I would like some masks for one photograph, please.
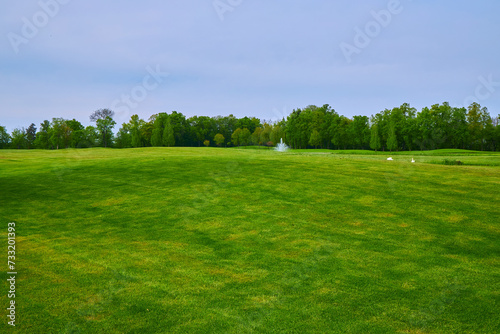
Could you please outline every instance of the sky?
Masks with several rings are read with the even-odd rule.
[[[486,107],[495,118],[500,112],[500,0],[465,1],[461,0],[363,0],[359,1],[291,0],[282,1],[246,0],[107,0],[32,0],[14,1],[0,0],[0,124],[9,131],[54,118],[76,119],[90,126],[89,114],[100,108],[112,108],[118,124],[115,131],[135,113],[145,120],[155,113],[177,111],[187,116],[246,116],[273,121],[280,120],[297,108],[328,104],[340,114],[350,117],[357,115],[370,115],[407,103],[419,110],[445,101],[456,107],[466,106],[475,101]]]

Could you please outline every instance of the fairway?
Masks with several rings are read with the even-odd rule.
[[[0,151],[0,230],[2,237],[2,257],[0,305],[3,310],[1,332],[8,328],[7,246],[8,222],[16,222],[16,330],[21,333],[494,333],[499,331],[500,295],[500,154],[465,151],[408,152],[393,154],[319,150],[293,150],[283,153],[265,149],[165,148]],[[465,165],[453,166],[441,164],[444,159],[460,160]]]

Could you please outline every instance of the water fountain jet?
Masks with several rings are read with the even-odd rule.
[[[279,144],[275,147],[275,150],[279,152],[286,152],[289,148],[284,142],[283,144],[283,140],[281,137],[281,140]]]

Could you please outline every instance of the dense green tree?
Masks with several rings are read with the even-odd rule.
[[[450,138],[449,142],[450,142],[452,148],[456,148],[465,149],[469,140],[468,138],[469,136],[467,120],[467,108],[453,108],[451,115],[450,126]]]
[[[374,150],[376,151],[381,149],[381,147],[382,147],[377,124],[373,124],[371,128],[371,132],[370,147]]]
[[[44,120],[40,125],[40,129],[38,133],[37,131],[35,142],[34,141],[35,147],[36,147],[40,149],[48,149],[51,147],[50,142],[50,123],[48,120]]]
[[[348,130],[352,121],[348,118],[344,116],[334,118],[334,123],[331,124],[331,128],[330,132],[332,135],[332,143],[338,148],[346,149],[348,145],[353,141]]]
[[[240,141],[242,129],[238,128],[232,133],[231,138],[232,144],[235,146],[240,146]]]
[[[9,147],[10,145],[11,138],[7,131],[5,127],[1,126],[0,127],[0,149],[4,149]]]
[[[199,146],[206,140],[214,137],[218,130],[217,125],[215,119],[205,116],[195,116],[188,119],[189,126],[191,131],[191,137],[194,145]]]
[[[127,148],[132,147],[132,141],[130,131],[130,124],[128,123],[123,123],[121,128],[118,131],[116,137],[116,146],[119,148]]]
[[[98,145],[99,137],[99,133],[96,127],[89,125],[84,130],[84,140],[82,144],[81,143],[81,147],[95,147]]]
[[[50,144],[53,149],[67,148],[67,144],[69,145],[68,131],[68,127],[65,122],[64,118],[53,118],[50,126],[49,133],[49,140]]]
[[[153,127],[151,139],[151,145],[154,146],[163,146],[163,134],[168,114],[164,113],[159,113],[161,114],[154,115],[150,118],[150,122],[153,122]]]
[[[26,130],[26,135],[27,149],[30,149],[34,147],[35,146],[36,134],[36,125],[33,123],[31,123],[29,127]]]
[[[417,136],[417,126],[416,117],[417,113],[416,109],[405,103],[399,107],[403,117],[400,122],[400,134],[399,141],[401,146],[405,149],[410,150],[410,151],[414,149]]]
[[[249,129],[245,128],[243,128],[240,133],[239,136],[239,141],[240,145],[245,146],[247,146],[250,142],[251,134]]]
[[[353,148],[358,149],[365,149],[369,147],[370,139],[370,134],[371,136],[369,125],[369,118],[366,116],[354,116],[352,121],[350,125],[350,138],[352,138],[352,142]]]
[[[269,145],[267,144],[271,141],[270,137],[273,130],[273,127],[270,125],[266,123],[264,123],[262,129],[262,130],[260,133],[260,137],[259,141],[264,145]]]
[[[228,141],[231,137],[233,133],[237,128],[236,124],[238,119],[231,114],[228,116],[223,117],[221,116],[217,116],[214,118],[215,128],[216,128],[215,132],[218,133],[222,134]]]
[[[142,130],[146,123],[136,114],[133,114],[129,122],[129,127],[128,127],[131,138],[131,146],[135,148],[138,147],[143,147],[145,142],[146,142],[143,138],[143,134]]]
[[[309,145],[314,146],[316,149],[321,143],[321,137],[319,131],[315,129],[316,130],[313,130],[310,136],[309,143]]]
[[[23,128],[19,129],[17,128],[12,131],[11,136],[11,142],[12,148],[17,149],[23,149],[27,148],[27,139],[26,130]]]
[[[243,128],[247,128],[251,134],[254,132],[257,127],[261,127],[261,125],[260,120],[254,117],[250,118],[245,116],[246,117],[237,120],[236,124],[237,128],[241,128],[243,132]]]
[[[140,130],[141,141],[142,140],[141,146],[146,147],[151,146],[152,135],[154,128],[154,122],[152,121],[147,122],[143,120],[141,121]]]
[[[251,143],[254,145],[259,145],[259,147],[262,143],[260,140],[260,135],[262,131],[262,129],[261,127],[257,127],[253,133],[251,135]]]
[[[495,128],[494,131],[494,141],[493,139],[495,149],[496,151],[500,151],[500,113],[494,120],[493,124]]]
[[[398,142],[396,134],[396,125],[393,123],[392,122],[389,126],[389,132],[387,142],[387,147],[391,152],[397,150],[398,150]]]
[[[174,132],[174,127],[172,124],[172,120],[169,116],[169,118],[167,118],[165,129],[164,127],[163,142],[164,146],[168,147],[172,147],[176,145],[176,140]]]
[[[485,149],[488,150],[494,150],[494,141],[495,129],[493,123],[493,121],[487,109],[488,108],[483,108],[483,113],[482,111],[481,118],[482,128],[481,133],[482,141],[481,150]]]
[[[433,138],[433,128],[432,119],[429,108],[425,107],[417,116],[416,124],[417,130],[417,136],[415,142],[419,146],[421,150],[430,149],[435,149],[436,145]]]
[[[95,122],[101,137],[101,142],[102,146],[107,147],[111,145],[113,136],[112,130],[117,123],[113,120],[114,111],[107,109],[100,109],[93,112],[90,117],[90,122]]]
[[[286,122],[282,121],[273,126],[270,135],[270,141],[273,145],[277,145],[281,140],[282,139],[286,141],[287,140],[287,136],[285,130],[284,123]]]
[[[66,127],[65,128],[67,139],[66,137],[67,144],[66,142],[66,147],[79,148],[84,147],[88,147],[85,138],[85,129],[83,125],[75,119],[70,120],[66,120],[65,123]]]
[[[217,134],[216,134],[214,138],[214,142],[215,142],[217,146],[221,147],[225,143],[225,139],[223,135],[219,133]]]

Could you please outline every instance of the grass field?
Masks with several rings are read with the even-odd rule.
[[[500,301],[500,154],[464,151],[385,153],[380,152],[301,150],[280,153],[269,150],[197,148],[152,148],[119,150],[101,149],[46,151],[0,151],[0,231],[3,236],[0,305],[3,310],[0,332],[13,331],[7,324],[7,223],[16,222],[16,329],[20,333],[499,333]],[[441,165],[444,159],[461,160],[464,166]]]

